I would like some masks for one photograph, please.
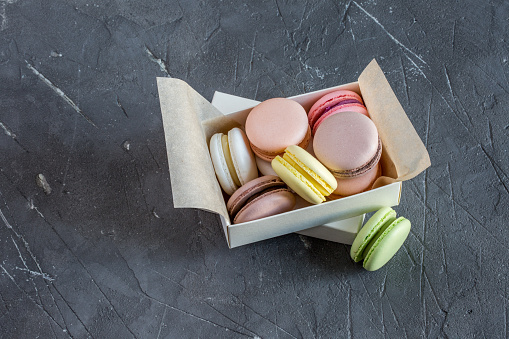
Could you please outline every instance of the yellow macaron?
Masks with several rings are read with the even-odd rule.
[[[283,157],[279,156],[275,157],[271,163],[273,169],[280,178],[296,193],[307,201],[314,204],[318,204],[326,200],[325,197],[330,195],[337,187],[337,181],[327,168],[309,153],[300,147],[295,145],[291,145],[286,148]]]

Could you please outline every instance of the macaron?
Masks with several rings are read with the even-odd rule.
[[[363,260],[363,266],[366,270],[371,271],[377,270],[386,264],[396,253],[403,244],[410,232],[411,224],[409,220],[403,217],[396,218],[396,213],[391,207],[384,207],[377,211],[360,230],[353,242],[350,253],[352,259],[356,262]]]
[[[346,196],[362,192],[368,188],[367,186],[375,180],[372,177],[367,180],[349,181],[348,189],[342,190],[341,180],[346,179],[358,178],[363,175],[374,176],[377,172],[377,166],[382,153],[382,146],[376,126],[371,119],[362,114],[355,112],[344,112],[342,113],[333,115],[323,121],[316,131],[313,141],[313,149],[317,159],[325,165],[338,180],[337,188],[334,193],[339,195]]]
[[[263,160],[257,156],[255,156],[256,163],[259,171],[262,175],[277,175],[274,171],[271,165],[271,162]]]
[[[272,168],[287,185],[300,196],[307,201],[313,204],[318,204],[326,200],[325,197],[329,196],[336,188],[337,184],[336,180],[329,170],[315,158],[301,147],[294,145],[286,147],[283,157],[277,155],[272,161]]]
[[[248,115],[245,124],[245,130],[253,151],[257,156],[266,161],[270,161],[279,154],[283,153],[286,147],[290,145],[297,145],[306,148],[310,141],[311,137],[311,131],[309,126],[306,112],[300,104],[292,100],[284,98],[274,98],[262,102],[253,108]]]
[[[250,221],[289,211],[293,209],[295,205],[295,196],[287,187],[285,183],[277,176],[262,176],[247,183],[237,190],[230,198],[227,203],[227,210],[233,223],[241,223]]]
[[[339,90],[327,94],[318,100],[311,108],[308,114],[308,118],[313,134],[315,133],[321,123],[328,117],[341,112],[352,111],[360,113],[366,116],[369,116],[368,112],[360,95],[355,92],[348,90]]]
[[[258,171],[255,159],[250,147],[247,137],[243,131],[239,128],[233,128],[227,134],[217,133],[212,136],[210,142],[210,150],[211,158],[217,179],[223,189],[228,195],[232,195],[239,187],[252,180],[258,177]]]

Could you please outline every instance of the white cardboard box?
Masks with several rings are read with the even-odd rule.
[[[362,226],[364,219],[364,214],[362,214],[354,217],[336,221],[322,225],[313,227],[297,232],[297,233],[308,236],[341,243],[352,244],[355,237]],[[241,111],[250,109],[261,102],[244,98],[216,91],[211,102],[216,108],[226,115]]]
[[[383,145],[382,159],[383,177],[379,178],[372,190],[351,196],[240,224],[232,224],[226,211],[226,204],[220,187],[216,179],[208,150],[208,143],[212,134],[227,131],[235,126],[243,127],[249,111],[258,102],[224,94],[217,94],[213,101],[219,110],[207,101],[180,79],[158,78],[158,87],[165,134],[174,204],[175,208],[197,208],[213,212],[219,215],[228,244],[231,248],[294,232],[338,242],[351,243],[362,222],[364,213],[374,211],[384,206],[393,206],[399,204],[402,185],[401,181],[411,179],[430,165],[428,154],[377,63],[373,60],[363,72],[357,82],[291,97],[307,110],[324,94],[342,88],[352,90],[362,94],[371,117],[377,126]],[[233,106],[242,110],[231,111]]]

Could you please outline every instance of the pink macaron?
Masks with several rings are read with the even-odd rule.
[[[253,151],[257,156],[266,161],[270,161],[278,155],[283,153],[286,147],[293,145],[298,145],[305,149],[311,140],[311,133],[306,112],[300,104],[292,100],[284,98],[275,98],[264,101],[253,108],[246,119],[245,130]]]
[[[269,175],[260,177],[253,180],[244,185],[235,192],[230,198],[227,203],[227,210],[233,223],[241,223],[250,221],[289,211],[293,209],[296,200],[294,195],[280,178],[276,176]]]
[[[314,134],[322,122],[328,117],[341,112],[352,111],[360,113],[366,116],[369,116],[368,112],[360,95],[355,92],[348,90],[339,90],[327,94],[318,100],[311,108],[308,114],[309,123]]]
[[[347,196],[365,191],[379,175],[378,166],[382,151],[382,145],[375,125],[371,119],[357,112],[344,112],[340,114],[335,114],[324,120],[316,131],[313,142],[313,146],[316,157],[325,165],[338,180],[338,187],[334,193],[343,196]]]

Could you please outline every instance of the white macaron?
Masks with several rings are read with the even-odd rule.
[[[217,133],[212,136],[210,142],[210,152],[212,161],[218,181],[223,189],[228,195],[232,195],[239,187],[252,180],[258,177],[258,170],[254,155],[251,149],[246,134],[239,128],[232,128],[227,135],[221,133]]]

